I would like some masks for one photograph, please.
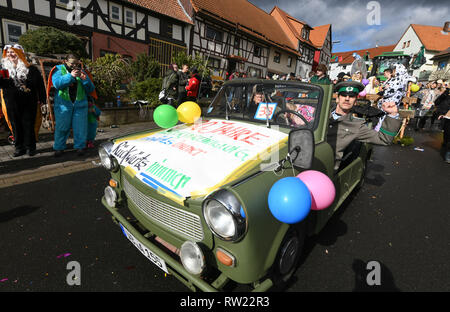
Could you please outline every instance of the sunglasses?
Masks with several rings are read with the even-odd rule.
[[[9,45],[5,45],[3,48],[3,50],[7,50],[11,48],[17,49],[24,50],[22,46],[18,44],[11,45],[7,44]]]
[[[355,97],[356,99],[357,95],[357,94],[353,92],[342,92],[338,94],[340,95],[339,96],[347,97],[347,96],[352,98]]]

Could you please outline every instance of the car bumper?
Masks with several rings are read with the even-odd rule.
[[[109,211],[112,215],[114,220],[123,226],[137,239],[149,249],[165,261],[169,273],[178,279],[190,289],[194,291],[198,289],[205,292],[216,292],[221,290],[226,285],[229,280],[222,272],[212,283],[208,283],[199,276],[191,274],[184,268],[182,264],[143,235],[137,230],[135,226],[130,223],[116,208],[109,206],[106,202],[104,197],[102,197],[102,203]],[[271,279],[266,279],[255,287],[252,291],[261,292],[266,291],[273,286]]]

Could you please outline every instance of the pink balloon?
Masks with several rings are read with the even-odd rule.
[[[359,95],[359,96],[363,97],[367,95],[365,94],[367,94],[365,90],[364,90],[360,92]]]
[[[333,183],[329,177],[323,173],[315,170],[308,170],[296,175],[308,188],[311,194],[311,210],[322,210],[328,208],[333,202],[335,198],[336,192],[335,187]]]

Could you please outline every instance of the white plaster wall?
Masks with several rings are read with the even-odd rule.
[[[148,26],[148,30],[151,32],[160,34],[160,21],[159,19],[152,16],[148,16],[149,21]]]
[[[35,10],[36,14],[48,17],[50,17],[50,5],[48,1],[42,0],[35,0]]]
[[[26,0],[15,0],[13,1],[12,2],[12,6],[15,10],[16,9],[24,11],[29,12],[29,2]]]

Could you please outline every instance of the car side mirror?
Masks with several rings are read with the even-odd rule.
[[[298,129],[292,130],[289,134],[288,143],[290,158],[292,163],[294,167],[298,167],[303,169],[307,169],[311,168],[314,155],[315,146],[314,139],[314,135],[312,131],[308,129]]]

